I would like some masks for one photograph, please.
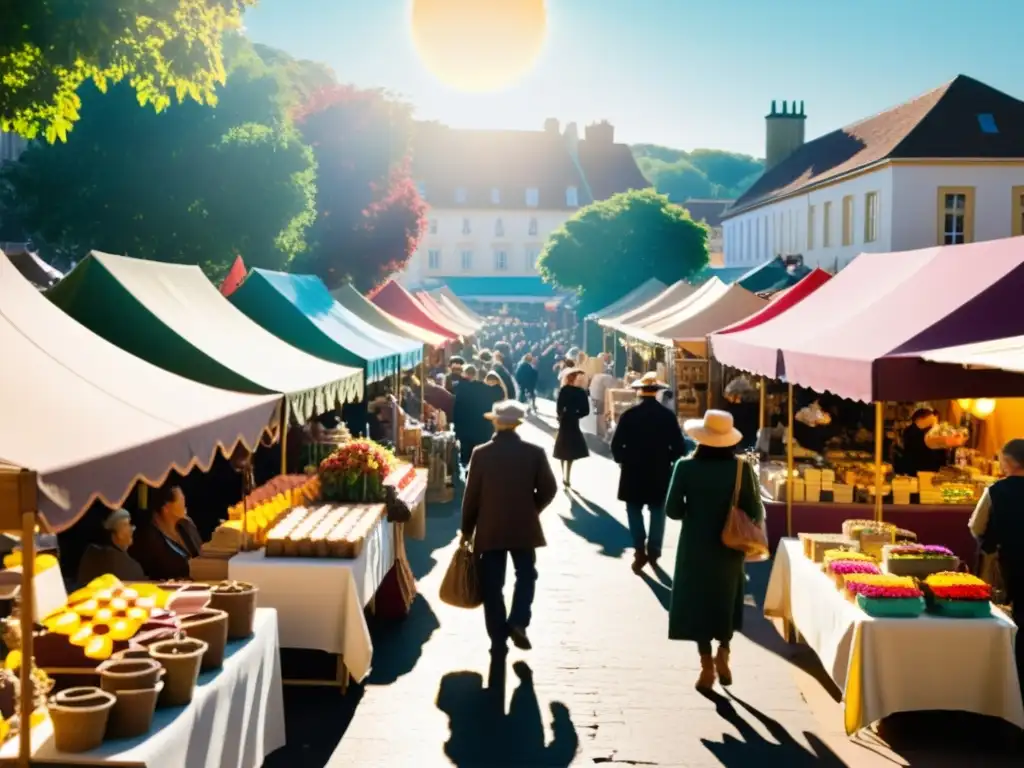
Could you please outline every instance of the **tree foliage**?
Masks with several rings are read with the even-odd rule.
[[[296,119],[305,141],[311,146],[318,164],[317,219],[309,233],[310,251],[297,262],[296,269],[317,274],[332,288],[348,280],[361,290],[369,290],[406,265],[424,233],[426,208],[408,173],[412,123],[410,106],[396,101],[380,90],[360,90],[347,85],[320,90],[297,112]]]
[[[748,155],[712,149],[697,149],[687,152],[656,145],[640,145],[631,147],[643,174],[659,192],[668,196],[673,202],[680,203],[692,198],[735,199],[744,193],[763,172],[764,162]]]
[[[46,258],[63,264],[93,249],[158,260],[203,265],[212,276],[223,272],[239,252],[248,265],[282,269],[305,247],[304,234],[314,217],[315,165],[312,153],[285,119],[279,105],[277,83],[272,79],[230,78],[215,109],[191,101],[173,105],[162,113],[139,108],[133,88],[125,82],[103,94],[88,85],[82,92],[83,118],[66,143],[30,145],[20,159],[3,169],[0,204],[22,222]]]
[[[243,8],[254,5],[257,0],[7,0],[0,5],[0,128],[32,139],[42,131],[48,141],[63,140],[81,115],[80,87],[89,80],[101,91],[125,79],[141,105],[150,104],[158,111],[189,98],[203,105],[216,103],[215,87],[225,81],[220,39],[224,30],[238,26]]]
[[[651,189],[622,193],[583,208],[550,236],[539,259],[539,270],[544,280],[565,289],[579,292],[583,311],[592,311],[613,302],[627,291],[653,277],[667,284],[689,277],[707,265],[707,227],[692,220],[688,212]]]

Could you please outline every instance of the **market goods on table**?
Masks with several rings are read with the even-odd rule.
[[[895,544],[883,546],[882,557],[882,567],[887,573],[910,576],[924,577],[932,573],[947,571],[955,571],[959,565],[959,559],[947,548],[939,545]]]
[[[927,610],[931,613],[952,618],[988,618],[992,611],[991,597],[992,591],[991,586],[979,578],[967,573],[941,572],[928,575],[922,583],[927,603]]]
[[[802,542],[805,556],[815,562],[822,562],[826,551],[838,549],[842,550],[859,551],[860,546],[858,542],[842,534],[816,534],[801,533],[797,535]]]
[[[387,512],[384,504],[329,505],[323,504],[315,507],[298,507],[288,512],[267,534],[265,556],[270,557],[322,557],[352,559],[358,557],[365,543],[365,539]]]

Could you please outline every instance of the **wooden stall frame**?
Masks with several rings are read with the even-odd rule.
[[[766,425],[766,409],[767,405],[766,396],[766,387],[767,383],[765,377],[760,377],[759,396],[759,431],[764,429]]]
[[[794,432],[793,428],[794,416],[794,388],[792,383],[788,383],[787,410],[787,465],[786,490],[786,529],[788,538],[793,536],[792,526],[794,485],[793,477],[794,469]]]
[[[884,477],[882,466],[883,443],[884,437],[884,401],[875,401],[875,448],[874,452],[875,470],[874,518],[878,523],[883,521],[883,503],[882,484]]]

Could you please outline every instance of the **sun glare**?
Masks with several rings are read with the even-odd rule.
[[[534,66],[542,49],[547,33],[546,0],[412,0],[411,26],[414,45],[420,58],[429,71],[446,85],[465,91],[479,92],[494,91],[514,84]]]

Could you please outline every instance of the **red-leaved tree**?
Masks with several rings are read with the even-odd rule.
[[[360,290],[366,292],[404,268],[426,230],[426,206],[410,176],[411,108],[379,90],[363,90],[348,86],[333,86],[315,93],[296,115],[296,122],[307,144],[312,147],[317,163],[317,218],[307,234],[309,251],[292,262],[294,270],[318,274],[331,289],[349,280]]]

